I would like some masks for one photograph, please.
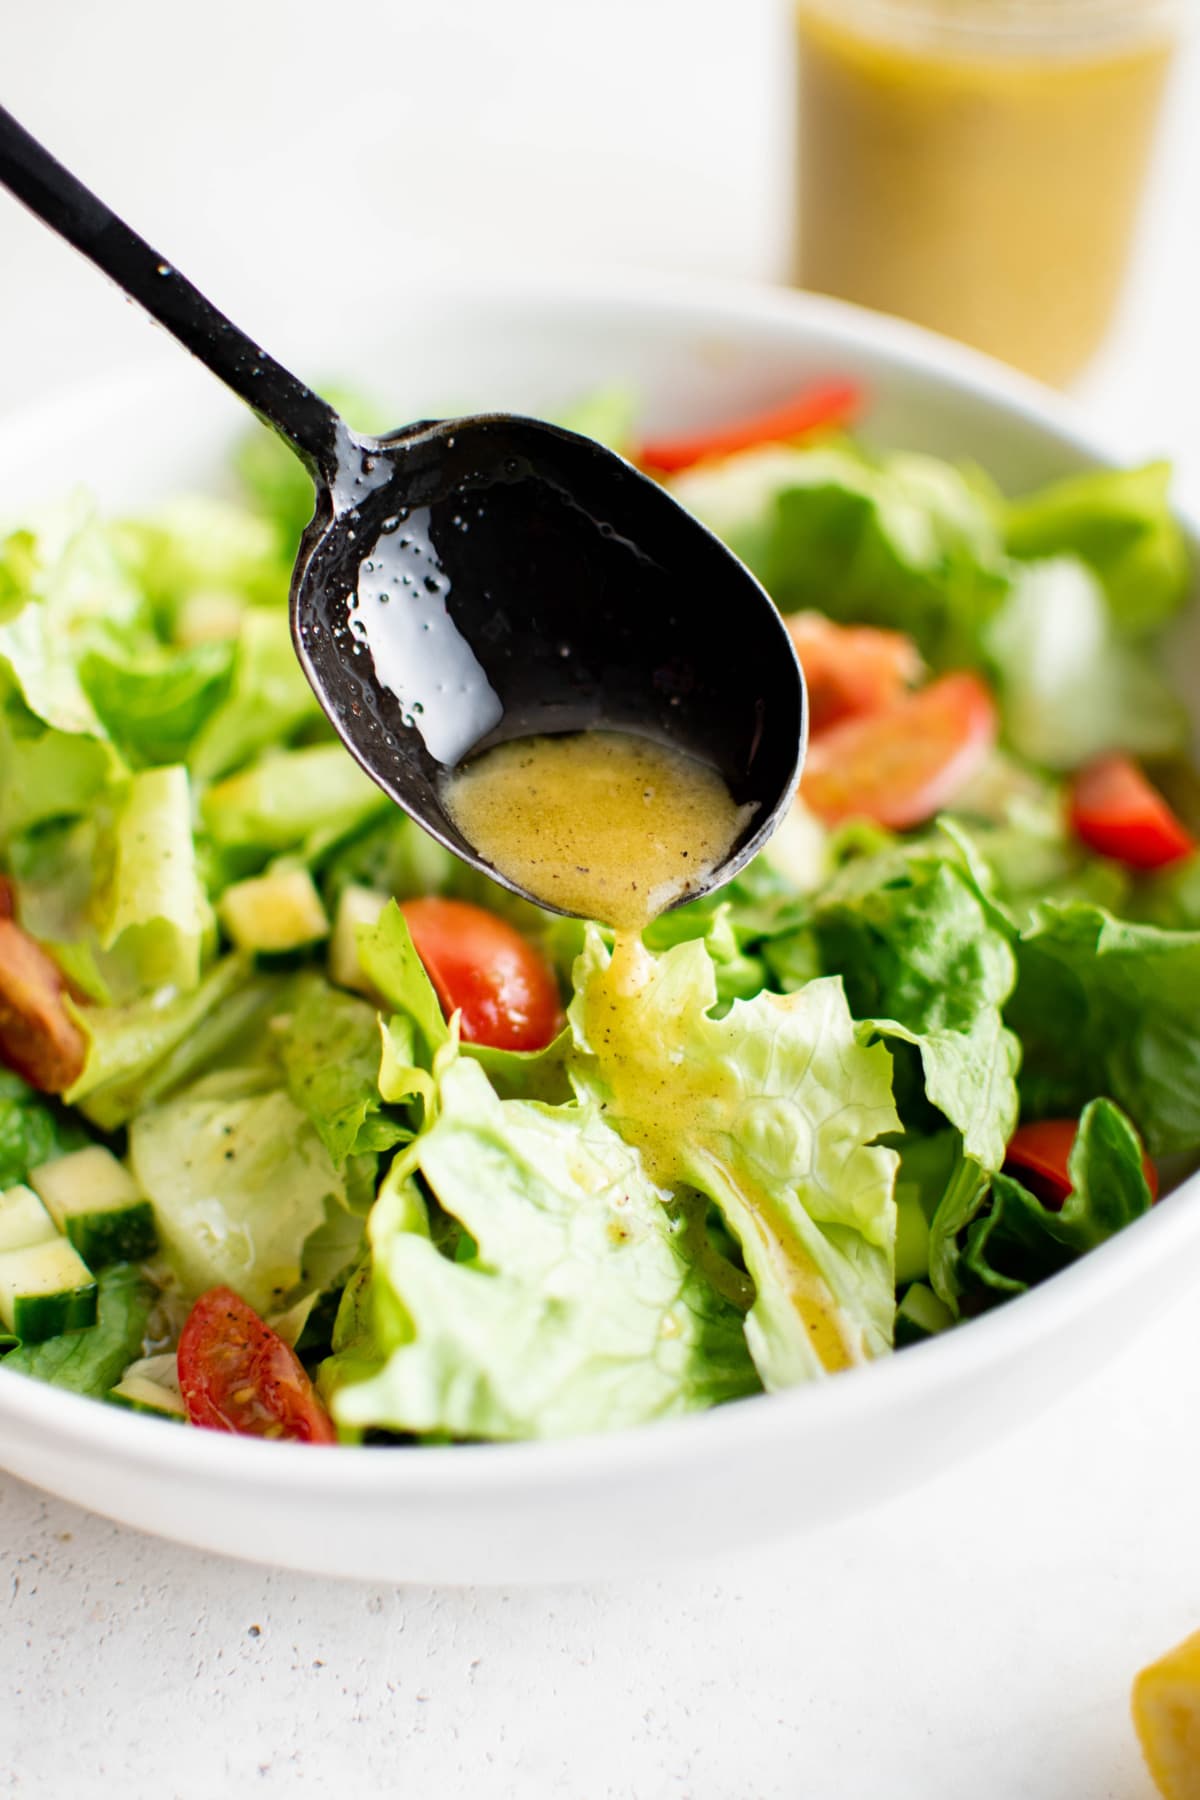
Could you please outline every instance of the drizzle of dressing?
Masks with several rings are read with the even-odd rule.
[[[751,816],[753,808],[737,805],[717,772],[677,749],[624,732],[595,730],[566,735],[528,737],[500,745],[447,776],[441,794],[448,813],[470,843],[501,872],[547,903],[631,932],[639,930],[702,881],[724,861]]]
[[[771,1266],[823,1368],[831,1372],[864,1360],[862,1335],[846,1318],[768,1180],[755,1179],[756,1158],[745,1143],[736,1163],[730,1158],[731,1129],[753,1133],[762,1108],[775,1103],[747,1097],[735,1072],[713,1057],[692,1061],[638,1029],[639,998],[653,979],[655,965],[640,936],[642,928],[723,862],[751,816],[752,808],[738,807],[718,773],[674,748],[614,730],[520,739],[495,747],[446,777],[441,794],[447,811],[469,842],[500,871],[541,899],[616,928],[609,966],[591,976],[584,991],[583,1035],[601,1062],[610,1092],[609,1118],[640,1151],[651,1179],[664,1189],[686,1184],[714,1195],[742,1243],[750,1270]]]
[[[750,1109],[767,1103],[747,1100],[734,1073],[708,1057],[698,1064],[668,1053],[644,1030],[636,1030],[637,1002],[653,978],[653,960],[635,932],[618,932],[608,967],[591,975],[584,992],[583,1026],[585,1039],[600,1059],[611,1096],[608,1115],[627,1140],[637,1145],[650,1178],[663,1188],[687,1184],[715,1197],[742,1245],[750,1270],[770,1263],[825,1371],[834,1372],[865,1360],[861,1333],[846,1317],[768,1183],[754,1180],[754,1157],[743,1153],[734,1169],[727,1154],[731,1124],[748,1125]],[[772,1003],[787,1006],[787,998],[772,996]]]

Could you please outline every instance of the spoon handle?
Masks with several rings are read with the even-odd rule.
[[[0,179],[30,210],[87,257],[226,384],[289,443],[315,476],[331,482],[337,470],[337,448],[345,429],[329,405],[259,347],[63,166],[4,109],[0,106]]]

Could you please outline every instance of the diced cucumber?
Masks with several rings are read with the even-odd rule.
[[[110,1392],[109,1397],[137,1411],[151,1412],[180,1419],[186,1417],[186,1409],[180,1391],[175,1353],[170,1352],[136,1360],[126,1369],[121,1380]]]
[[[320,941],[329,935],[329,920],[311,877],[306,869],[279,870],[233,884],[225,890],[218,904],[218,913],[224,927],[237,949],[274,954],[294,950]]]
[[[954,1324],[954,1316],[942,1300],[925,1284],[916,1281],[909,1288],[897,1307],[895,1338],[898,1347],[916,1342],[944,1331]]]
[[[0,1194],[0,1254],[56,1239],[58,1234],[53,1221],[38,1195],[28,1186],[18,1185]]]
[[[125,1167],[105,1147],[93,1145],[48,1162],[30,1172],[30,1180],[59,1230],[64,1233],[93,1271],[118,1261],[137,1262],[152,1254],[158,1244],[152,1204],[142,1196]]]
[[[0,1320],[27,1345],[94,1324],[97,1310],[97,1283],[72,1245],[56,1235],[53,1239],[0,1253]]]
[[[329,977],[335,985],[371,996],[375,991],[363,970],[359,954],[358,931],[361,926],[375,926],[388,902],[390,897],[373,889],[353,885],[345,888],[340,897],[329,952]]]

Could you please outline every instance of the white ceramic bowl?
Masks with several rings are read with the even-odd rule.
[[[296,1568],[379,1580],[508,1581],[595,1577],[789,1532],[862,1508],[929,1477],[1038,1411],[1114,1353],[1200,1271],[1200,1184],[1191,1182],[1152,1214],[1033,1293],[939,1339],[821,1384],[630,1433],[550,1444],[327,1452],[178,1429],[0,1371],[0,1458],[11,1472],[113,1518],[205,1548]],[[821,371],[861,377],[874,397],[866,435],[874,442],[975,459],[1008,487],[1031,486],[1085,465],[1113,460],[1052,395],[980,357],[903,325],[831,302],[787,293],[586,284],[532,292],[511,284],[388,301],[385,324],[368,324],[356,302],[351,335],[327,329],[304,368],[331,371],[391,400],[396,421],[477,407],[546,411],[603,383],[626,380],[644,393],[652,426],[684,427],[765,402]],[[204,372],[181,359],[176,376],[115,377],[0,428],[0,493],[4,512],[65,482],[87,480],[110,506],[128,506],[220,481],[223,452],[244,421],[239,406]]]

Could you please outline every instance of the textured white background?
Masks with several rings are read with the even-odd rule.
[[[1145,1659],[1200,1622],[1200,1309],[1188,1306],[1161,1321],[1087,1389],[1007,1445],[905,1500],[819,1536],[625,1586],[517,1592],[377,1589],[243,1567],[134,1535],[0,1477],[0,1787],[28,1797],[372,1793],[420,1800],[960,1800],[1148,1800],[1127,1717],[1128,1678]],[[345,10],[301,0],[6,3],[4,101],[250,329],[286,357],[312,317],[335,312],[353,329],[355,294],[456,262],[592,263],[771,278],[787,266],[787,10],[775,0],[441,0],[365,0]],[[1200,493],[1200,392],[1194,330],[1200,281],[1200,62],[1181,68],[1126,311],[1079,398],[1138,455],[1159,448],[1175,454],[1193,502]],[[177,353],[18,209],[0,203],[0,400],[6,410],[96,369]]]

